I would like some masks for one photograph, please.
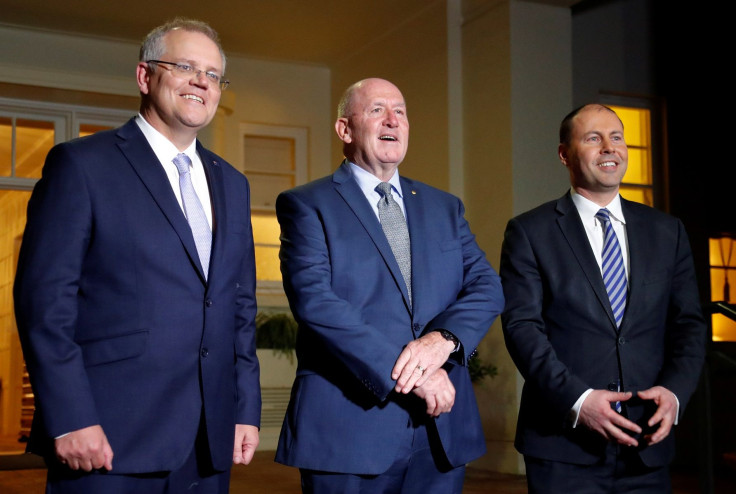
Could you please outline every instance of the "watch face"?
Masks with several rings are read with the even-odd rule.
[[[445,339],[449,341],[452,341],[456,343],[458,342],[458,340],[453,334],[446,330],[441,330],[440,332]]]

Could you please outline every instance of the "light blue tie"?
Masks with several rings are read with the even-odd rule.
[[[207,279],[211,252],[212,234],[202,205],[194,189],[190,173],[191,159],[184,153],[180,153],[172,160],[179,172],[179,181],[184,212],[191,228],[201,264],[203,268],[205,279]]]
[[[621,250],[618,240],[610,220],[610,212],[603,207],[596,215],[602,225],[605,232],[603,249],[602,254],[602,268],[603,278],[617,326],[620,327],[621,321],[625,311],[627,296],[627,284],[626,273]]]
[[[411,257],[410,240],[406,220],[400,206],[392,196],[392,187],[390,183],[386,182],[382,182],[376,186],[375,190],[382,196],[377,205],[381,225],[404,279],[407,289],[410,308],[412,299],[411,280]]]

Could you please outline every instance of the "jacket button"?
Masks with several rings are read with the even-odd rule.
[[[208,355],[209,353],[207,348],[202,348],[200,354],[202,355],[200,356],[204,358],[208,357]]]
[[[625,344],[626,342],[625,338],[623,337],[619,337],[618,342],[621,345]]]
[[[207,299],[205,302],[205,304],[207,307],[211,307],[213,305],[213,301],[211,299]]]

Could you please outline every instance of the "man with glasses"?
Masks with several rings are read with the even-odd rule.
[[[42,177],[31,196],[15,286],[16,319],[37,404],[28,450],[45,456],[49,467],[47,492],[162,493],[199,492],[210,494],[228,491],[231,463],[250,463],[259,440],[260,401],[259,372],[254,343],[255,271],[249,204],[249,184],[244,176],[196,141],[197,133],[212,120],[224,87],[225,57],[214,30],[200,21],[177,19],[153,30],[144,40],[136,73],[141,96],[140,114],[121,127],[56,146],[49,152]]]

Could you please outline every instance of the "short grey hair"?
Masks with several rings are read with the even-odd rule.
[[[214,42],[217,46],[220,52],[222,60],[222,75],[225,75],[226,59],[224,51],[220,43],[218,33],[206,23],[202,21],[180,17],[168,21],[164,24],[153,29],[144,39],[140,49],[139,60],[143,62],[150,60],[157,60],[162,57],[166,49],[163,39],[165,35],[174,30],[181,29],[185,31],[202,33]],[[150,65],[150,69],[153,71],[154,67]]]

